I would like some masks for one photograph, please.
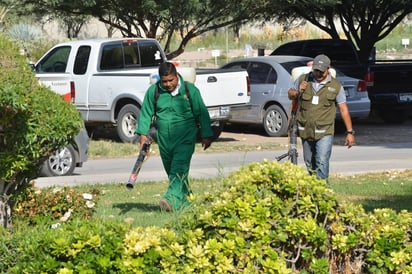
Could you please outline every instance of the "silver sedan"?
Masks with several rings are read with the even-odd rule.
[[[256,124],[261,124],[269,136],[278,137],[287,136],[288,122],[288,118],[291,102],[288,98],[287,91],[293,84],[291,73],[292,68],[306,66],[314,58],[297,56],[259,56],[239,59],[230,62],[221,67],[224,69],[236,69],[243,68],[249,73],[251,92],[250,101],[248,104],[231,108],[231,116],[230,123]],[[336,77],[343,85],[347,98],[347,103],[352,119],[368,117],[370,110],[370,102],[364,81],[347,76],[337,70]],[[339,111],[336,119],[340,119]]]

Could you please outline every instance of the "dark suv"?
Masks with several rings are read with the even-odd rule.
[[[270,55],[286,55],[305,56],[314,58],[320,54],[326,54],[331,60],[332,66],[340,70],[345,75],[361,79],[364,79],[366,71],[366,67],[360,63],[357,51],[348,40],[338,39],[309,39],[307,40],[302,40],[290,42],[283,44],[274,50]]]

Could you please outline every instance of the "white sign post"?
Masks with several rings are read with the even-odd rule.
[[[405,49],[406,48],[409,46],[409,38],[403,38],[402,41],[403,42],[401,42]]]
[[[212,57],[216,58],[215,59],[215,64],[217,67],[217,57],[221,56],[220,55],[220,50],[212,50]]]

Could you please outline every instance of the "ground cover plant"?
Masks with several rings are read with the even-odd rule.
[[[323,182],[308,175],[304,169],[290,164],[264,161],[246,166],[226,177],[193,185],[199,187],[192,198],[193,205],[186,210],[168,215],[155,209],[153,203],[164,183],[158,182],[156,188],[144,183],[127,197],[124,185],[99,186],[96,214],[86,222],[76,217],[54,229],[44,226],[40,229],[32,229],[29,235],[21,229],[11,235],[3,230],[0,247],[3,257],[1,269],[8,269],[8,273],[22,273],[26,269],[33,272],[68,273],[235,273],[335,273],[408,273],[412,271],[411,240],[412,215],[406,210],[397,211],[387,208],[367,211],[359,204],[344,201],[345,193],[336,193]],[[118,210],[133,210],[136,205],[145,212],[141,219],[167,216],[168,220],[162,224],[141,226],[129,225],[125,219],[102,217],[103,212],[98,213],[101,204],[110,204]],[[365,184],[370,178],[376,181],[387,177],[384,173],[382,177],[370,175],[349,177],[347,181],[361,181]],[[392,176],[395,183],[393,188],[397,188],[403,177],[404,186],[411,188],[411,181],[400,173]],[[344,183],[344,178],[331,178],[332,188]],[[129,206],[117,204],[133,197]],[[114,194],[121,186],[122,200]],[[103,214],[111,214],[107,206]]]

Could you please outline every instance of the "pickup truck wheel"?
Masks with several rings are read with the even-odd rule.
[[[218,121],[220,122],[214,123],[212,124],[211,128],[213,132],[213,135],[212,140],[214,141],[219,138],[221,134],[223,131],[225,124],[225,122],[224,122]],[[196,140],[196,142],[201,142],[202,140],[202,139],[200,135],[200,130],[198,130]]]
[[[285,113],[281,107],[277,105],[273,105],[269,107],[268,108],[265,113],[263,119],[263,125],[266,132],[269,136],[274,137],[280,137],[287,136],[287,127],[288,129],[287,117]]]
[[[76,153],[72,145],[68,145],[68,146],[62,149],[57,151],[52,155],[44,162],[42,167],[40,171],[40,175],[45,177],[60,176],[67,176],[72,174],[75,168],[76,164],[76,159],[75,157]]]
[[[127,143],[135,143],[139,137],[135,133],[137,125],[140,112],[139,108],[132,104],[128,104],[122,107],[118,115],[117,124],[117,133],[121,141]]]
[[[224,128],[225,124],[225,122],[219,122],[218,125],[213,125],[212,128],[213,134],[214,132],[213,140],[215,140],[219,138]]]

